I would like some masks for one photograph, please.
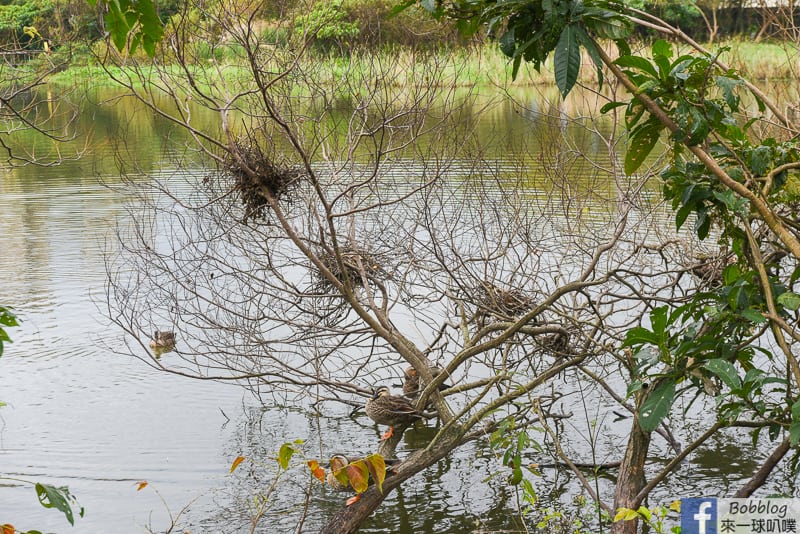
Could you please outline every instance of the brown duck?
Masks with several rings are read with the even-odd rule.
[[[150,348],[155,351],[168,352],[174,349],[176,344],[176,336],[174,332],[160,331],[156,330],[149,344]]]
[[[402,388],[404,396],[410,399],[416,399],[424,388],[425,384],[422,382],[418,373],[413,367],[409,366],[404,371],[404,380]],[[444,371],[439,367],[434,367],[430,369],[434,377],[435,378]],[[439,391],[443,391],[451,387],[449,384],[443,383],[438,386]]]
[[[376,389],[373,397],[366,402],[365,409],[367,415],[375,422],[382,425],[388,425],[390,428],[386,433],[382,435],[381,440],[387,439],[393,435],[394,426],[405,426],[425,417],[423,413],[415,409],[411,402],[404,397],[392,396],[388,387],[382,386]]]

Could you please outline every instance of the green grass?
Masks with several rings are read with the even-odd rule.
[[[377,52],[357,52],[347,56],[313,54],[305,57],[301,62],[303,69],[314,71],[315,81],[322,84],[335,83],[347,74],[364,73],[364,83],[378,72],[398,87],[422,82],[434,85],[520,87],[554,83],[549,60],[538,73],[530,65],[523,65],[516,79],[512,81],[510,63],[493,42],[486,45],[421,54],[405,49],[388,49]],[[721,59],[750,79],[755,80],[797,79],[798,75],[797,46],[789,43],[756,43],[738,40],[721,43],[711,47],[714,52],[724,47],[729,49],[721,52]],[[213,85],[223,77],[230,83],[249,81],[249,69],[243,64],[241,50],[218,48],[211,53],[202,49],[195,67],[199,79],[204,86]],[[69,69],[52,75],[49,79],[52,84],[69,85],[112,86],[116,84],[92,56],[78,56]],[[588,56],[584,54],[581,72],[581,80],[588,83],[596,82],[596,71]],[[125,67],[109,67],[107,71],[118,77],[132,76],[132,70]],[[167,75],[177,74],[177,67],[166,67]],[[438,73],[434,79],[430,75],[434,70]]]

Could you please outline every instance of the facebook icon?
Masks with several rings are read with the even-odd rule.
[[[681,500],[681,534],[717,534],[717,498],[690,498]]]

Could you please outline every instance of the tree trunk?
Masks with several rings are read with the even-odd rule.
[[[443,439],[437,442],[431,450],[426,449],[414,452],[404,461],[395,465],[383,483],[383,493],[375,486],[370,487],[367,491],[362,494],[360,500],[352,505],[344,507],[334,514],[320,532],[322,534],[348,534],[356,532],[364,521],[377,509],[390,492],[397,488],[405,481],[443,458],[455,448],[461,444],[460,434],[449,439]]]
[[[639,395],[626,451],[620,467],[615,491],[614,508],[616,510],[622,507],[636,509],[641,503],[636,501],[636,497],[646,483],[644,469],[652,433],[643,431],[639,424],[639,409],[647,395]],[[631,520],[613,523],[611,533],[616,534],[636,534],[638,521]]]

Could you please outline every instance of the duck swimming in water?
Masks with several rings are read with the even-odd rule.
[[[176,344],[176,336],[174,332],[164,332],[156,330],[149,344],[150,348],[159,355],[164,352],[168,352],[174,349]]]

